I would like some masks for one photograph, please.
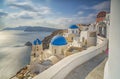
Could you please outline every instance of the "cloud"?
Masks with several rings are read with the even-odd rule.
[[[62,12],[60,15],[59,12],[53,12],[56,10],[53,10],[54,8],[53,9],[47,6],[42,6],[37,4],[33,2],[30,1],[32,0],[7,0],[8,9],[9,8],[13,9],[9,12],[8,16],[8,20],[6,20],[6,24],[8,24],[8,26],[18,26],[23,25],[40,26],[44,26],[60,28],[64,28],[72,24],[84,23],[84,24],[88,23],[87,24],[94,22],[95,22],[95,16],[96,18],[95,12],[98,10],[104,9],[107,7],[104,5],[109,3],[103,2],[98,4],[90,7],[83,7],[83,9],[89,9],[94,12],[90,12],[92,14],[85,13],[90,11],[83,10],[78,10],[78,11],[75,15],[67,16],[62,15]],[[15,11],[12,10],[16,9],[15,10]]]
[[[65,17],[61,17],[59,16],[55,18],[51,19],[45,18],[41,18],[37,19],[33,18],[36,20],[32,21],[34,20],[31,21],[30,19],[29,24],[32,25],[36,25],[41,26],[39,25],[44,26],[50,27],[61,28],[67,28],[69,25],[74,24],[81,24],[79,23],[84,24],[88,23],[86,24],[88,24],[96,21],[95,20],[96,15],[94,13],[92,14],[87,15],[89,16],[86,16],[82,17],[84,16],[78,17],[67,17],[69,18]],[[28,14],[25,12],[22,13],[21,12],[19,16],[16,16],[23,19],[27,19],[26,18],[26,15],[24,18],[23,15],[24,14],[36,16],[38,15]],[[33,16],[29,16],[30,18]],[[26,24],[27,22],[27,20],[26,22],[25,24],[28,25]],[[23,21],[25,20],[21,20]]]
[[[13,13],[9,13],[8,18],[15,19],[28,19],[28,20],[40,17],[42,16],[38,15],[38,13],[36,12],[23,11],[19,12]]]
[[[84,12],[83,11],[79,11],[78,14],[78,15],[82,15]]]
[[[15,8],[17,8],[29,11],[37,11],[37,7],[36,9],[34,6],[27,2],[23,2],[21,3],[9,3],[8,6]]]
[[[110,9],[110,1],[105,1],[103,2],[93,6],[92,9],[99,10],[106,10]]]
[[[85,13],[82,11],[80,11],[76,14],[72,16],[77,17],[79,17],[83,15]]]
[[[91,23],[95,22],[96,14],[94,13],[92,13],[90,14],[87,16],[82,18],[84,19],[81,18],[81,22],[84,23],[90,24]]]
[[[28,11],[23,10],[23,11],[13,13],[9,13],[8,17],[6,18],[17,19],[29,19],[27,20],[34,19],[39,19],[44,18],[51,13],[50,12],[49,10],[42,10],[44,11],[40,10],[43,12],[38,11],[40,12],[36,12]]]
[[[40,14],[45,14],[43,15],[52,14],[51,8],[50,8],[46,6],[41,6],[35,5],[31,2],[29,1],[23,2],[19,2],[15,0],[14,0],[10,2],[8,0],[7,5],[10,6],[12,8],[17,8],[22,10],[34,12],[38,12]]]
[[[52,14],[51,8],[44,6],[42,7],[40,7],[39,10],[40,14]]]
[[[27,0],[23,2],[22,0],[21,1],[17,0],[6,0],[6,3],[9,7],[13,9],[13,10],[17,8],[18,11],[15,13],[11,12],[10,14],[9,12],[9,17],[7,18],[18,19],[28,19],[41,18],[42,16],[42,18],[52,14],[53,13],[51,9],[52,8],[50,8],[46,6],[40,6],[36,5],[31,2],[29,1],[31,0]]]
[[[8,16],[8,13],[4,11],[1,9],[0,10],[0,30],[5,26],[4,21],[5,17]]]
[[[10,26],[18,26],[22,24],[23,25],[28,25],[26,24],[33,26],[31,25],[36,25],[40,26],[41,25],[50,27],[54,27],[58,28],[67,26],[69,23],[72,23],[72,18],[68,18],[59,16],[55,17],[56,16],[56,12],[53,12],[51,8],[46,6],[35,5],[35,4],[30,2],[30,1],[19,2],[18,0],[8,0],[7,5],[13,9],[13,10],[17,8],[18,11],[14,13],[14,12],[9,13],[8,20],[11,20],[5,24],[8,24]],[[83,14],[81,13],[79,12],[79,14]],[[19,10],[20,8],[20,12]],[[19,20],[19,24],[18,22]],[[54,19],[51,19],[52,18]]]
[[[34,18],[36,14],[32,12],[23,11],[19,13],[16,15],[16,18],[27,19],[33,19]]]
[[[3,17],[7,16],[8,14],[8,13],[0,9],[0,18]]]
[[[96,14],[94,11],[93,13],[91,13],[87,15],[81,15],[83,16],[79,15],[78,16],[78,12],[76,15],[74,15],[72,20],[71,23],[78,24],[78,23],[83,24],[89,24],[95,22]],[[84,11],[83,13],[85,13]]]
[[[94,13],[87,15],[89,16],[86,16],[82,17],[84,16],[78,17],[63,17],[59,16],[51,19],[45,18],[40,17],[42,18],[39,17],[38,19],[38,16],[35,11],[35,13],[31,12],[30,14],[28,11],[24,11],[24,12],[19,13],[19,15],[16,13],[10,15],[14,18],[15,18],[15,17],[19,19],[17,20],[10,20],[9,23],[10,21],[9,26],[11,23],[11,26],[16,26],[14,25],[18,26],[22,25],[24,22],[24,25],[39,26],[53,27],[58,28],[67,28],[69,25],[74,24],[78,24],[79,23],[84,24],[89,23],[87,24],[94,22],[95,20],[95,14]],[[35,15],[36,17],[37,18],[34,17]],[[19,24],[18,22],[19,20]],[[30,18],[32,19],[29,19]],[[29,20],[26,20],[27,19]]]
[[[48,24],[56,27],[57,28],[67,28],[69,25],[74,24],[89,24],[95,22],[95,17],[97,16],[93,13],[89,14],[88,16],[74,17],[67,17],[69,18],[65,17],[60,17],[53,20],[44,20],[46,21],[45,24]]]
[[[93,13],[92,13],[86,16],[77,17],[74,22],[76,23],[85,24],[90,24],[96,21],[95,20],[96,15]]]
[[[89,6],[84,6],[84,9],[87,9],[90,10],[88,9],[93,10],[99,11],[104,10],[109,12],[110,8],[110,1],[108,0],[109,1],[104,1],[98,4],[91,6],[93,7]]]

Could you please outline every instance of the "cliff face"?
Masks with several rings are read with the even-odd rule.
[[[52,38],[56,35],[63,35],[64,32],[66,32],[66,30],[57,30],[53,32],[52,33],[52,34],[46,37],[42,40],[43,45],[43,49],[48,49],[49,48],[49,44]]]

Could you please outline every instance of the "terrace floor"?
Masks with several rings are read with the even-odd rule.
[[[103,79],[104,68],[106,60],[107,57],[105,53],[102,53],[100,54],[86,62],[79,66],[73,70],[67,75],[65,79]]]

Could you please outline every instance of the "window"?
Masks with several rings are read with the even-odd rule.
[[[76,29],[76,34],[78,32]]]
[[[95,24],[94,26],[94,31],[95,29]]]
[[[82,42],[84,42],[85,38],[83,36],[82,38]]]
[[[71,37],[71,40],[73,40],[73,37]]]
[[[34,52],[33,56],[35,57],[36,55]]]
[[[96,37],[96,32],[90,32],[89,35],[89,37]]]
[[[72,30],[72,33],[74,33],[74,30]]]
[[[36,49],[38,52],[39,49],[37,45]]]
[[[38,47],[37,50],[38,51],[39,51]]]
[[[64,56],[64,49],[62,49],[62,53]]]
[[[56,53],[56,49],[54,49],[55,55]]]

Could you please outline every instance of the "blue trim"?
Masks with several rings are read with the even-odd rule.
[[[51,44],[54,45],[61,46],[62,45],[66,45],[67,43],[66,39],[62,36],[58,35],[56,36],[54,36],[51,41]]]

